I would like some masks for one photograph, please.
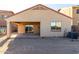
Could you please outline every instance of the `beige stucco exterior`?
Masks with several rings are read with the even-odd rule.
[[[61,8],[59,12],[63,13],[71,17],[73,17],[73,12],[72,7],[64,7],[66,8]]]
[[[71,25],[72,21],[72,18],[66,16],[54,10],[50,9],[49,8],[42,5],[37,5],[33,7],[29,9],[28,9],[16,14],[17,15],[15,15],[11,17],[6,19],[7,23],[10,23],[8,24],[7,25],[7,35],[8,35],[12,34],[10,32],[10,26],[11,22],[17,23],[17,24],[25,22],[24,23],[26,22],[26,25],[28,22],[32,22],[30,23],[35,22],[40,22],[40,26],[39,24],[40,28],[40,35],[42,37],[49,37],[58,36],[56,37],[61,36],[63,36],[65,29],[67,32],[71,31],[71,27],[72,23]],[[54,21],[60,21],[62,25],[61,30],[60,32],[52,32],[51,29],[51,22],[53,22]],[[23,24],[19,24],[21,25],[18,25],[18,33],[24,33],[25,32],[24,29]],[[38,28],[35,30],[39,30]],[[41,8],[42,9],[39,8],[40,6]]]
[[[18,27],[18,33],[25,33],[25,28],[23,24],[19,24]]]
[[[60,12],[69,16],[73,18],[73,25],[78,25],[79,21],[79,14],[77,14],[77,9],[79,9],[79,6],[70,6],[72,7],[61,8]]]

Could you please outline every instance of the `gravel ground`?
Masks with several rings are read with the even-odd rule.
[[[6,50],[5,54],[78,54],[79,52],[79,40],[76,40],[72,42],[70,39],[66,38],[47,38],[33,37],[26,37],[26,36],[23,38],[19,37],[21,38],[16,37],[15,40],[11,41],[9,45],[7,46],[9,47],[7,51]],[[12,37],[11,39],[13,39]]]

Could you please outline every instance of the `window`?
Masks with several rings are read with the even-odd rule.
[[[79,14],[79,9],[77,9],[76,13]]]
[[[61,30],[61,22],[51,22],[51,31],[56,32],[60,32]]]

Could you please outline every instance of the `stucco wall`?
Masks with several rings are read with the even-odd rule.
[[[74,6],[73,9],[73,16],[74,20],[73,21],[73,25],[78,25],[79,21],[79,14],[77,14],[77,9],[79,9],[79,7],[78,6]]]
[[[49,11],[48,13],[46,13],[46,17],[44,18],[44,20],[42,20],[42,22],[41,22],[41,28],[43,29],[41,30],[41,36],[63,36],[65,30],[67,30],[67,32],[71,31],[71,23],[72,23],[72,20],[66,17],[54,12]],[[60,21],[62,23],[62,29],[61,29],[61,32],[53,32],[51,31],[51,23],[52,21]],[[51,13],[49,14],[49,13]],[[42,25],[44,25],[42,26]],[[47,17],[47,18],[46,17]],[[45,21],[46,20],[46,21]]]
[[[71,17],[73,17],[73,12],[72,7],[67,7],[63,8],[60,8],[62,9],[58,12],[60,12],[67,15]]]
[[[77,14],[77,9],[79,9],[79,6],[73,6],[71,7],[61,8],[60,12],[72,17],[73,19],[73,25],[78,25],[79,21],[79,14]]]
[[[66,31],[71,31],[71,23],[72,19],[69,18],[60,14],[55,12],[51,10],[28,10],[26,11],[11,17],[5,20],[10,20],[10,22],[40,22],[40,36],[49,36],[47,37],[52,36],[63,36],[65,28],[66,29],[68,30]],[[51,32],[51,21],[61,21],[62,23],[62,28],[61,32]]]

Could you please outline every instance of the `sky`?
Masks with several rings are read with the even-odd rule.
[[[0,10],[7,10],[12,11],[16,13],[28,8],[38,4],[42,4],[47,6],[53,9],[56,9],[57,10],[61,8],[75,5],[78,5],[79,0],[72,0],[74,1],[70,0],[65,0],[67,1],[63,0],[0,0]]]
[[[66,7],[75,6],[77,4],[47,4],[47,6],[56,10]]]

